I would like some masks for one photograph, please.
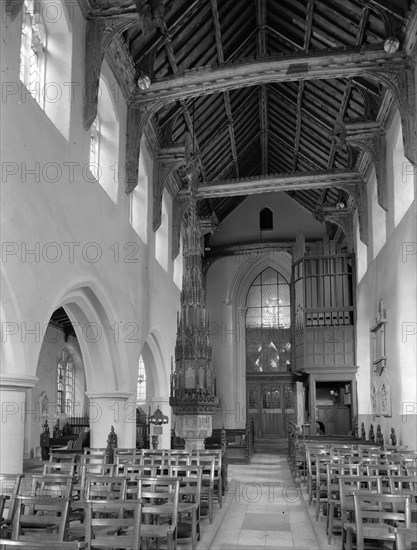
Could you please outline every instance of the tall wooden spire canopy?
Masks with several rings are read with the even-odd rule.
[[[219,399],[217,395],[216,380],[212,359],[212,351],[209,336],[205,305],[205,294],[202,268],[203,240],[201,225],[197,210],[197,180],[199,171],[193,168],[192,162],[186,176],[189,186],[189,204],[185,217],[184,245],[183,252],[184,263],[183,286],[181,296],[181,310],[178,315],[175,355],[175,370],[171,374],[171,389],[170,404],[176,417],[176,435],[185,438],[187,449],[204,448],[204,439],[212,434],[212,416],[219,408]]]

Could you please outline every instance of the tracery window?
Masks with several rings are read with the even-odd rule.
[[[248,292],[246,302],[246,370],[253,373],[274,372],[286,372],[290,370],[291,358],[291,328],[290,305],[290,286],[283,276],[272,268],[267,268],[255,278]]]
[[[73,360],[71,355],[67,349],[63,349],[58,357],[57,368],[57,410],[59,413],[63,413],[69,416],[73,415],[75,396],[75,373]]]
[[[141,403],[143,404],[146,400],[146,374],[145,367],[142,355],[139,358],[138,374],[137,385],[137,404]]]
[[[34,0],[25,0],[24,5],[24,13],[22,27],[20,58],[20,79],[40,106],[44,109],[44,93],[46,62],[47,34],[45,26],[41,16],[39,2],[34,2]]]

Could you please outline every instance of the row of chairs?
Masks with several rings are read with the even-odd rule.
[[[367,446],[360,448],[346,445],[306,445],[306,480],[309,504],[315,504],[315,518],[319,521],[321,509],[326,510],[327,520],[327,532],[329,545],[333,534],[342,534],[342,550],[364,550],[366,543],[377,544],[396,543],[398,548],[405,548],[414,537],[409,532],[413,530],[416,537],[417,531],[416,517],[417,513],[417,453],[403,448],[383,448]]]
[[[2,521],[2,537],[6,533],[17,539],[24,533],[28,536],[40,531],[51,535],[56,543],[61,542],[69,543],[68,538],[84,538],[89,547],[96,547],[89,540],[89,532],[95,541],[101,534],[93,530],[104,528],[100,520],[140,517],[141,539],[156,538],[155,531],[168,540],[168,548],[175,548],[178,526],[188,532],[194,549],[200,533],[200,514],[202,506],[207,505],[209,518],[212,522],[214,494],[221,506],[223,495],[221,477],[215,485],[216,460],[218,465],[218,458],[211,453],[140,453],[143,460],[136,460],[125,451],[116,454],[116,464],[105,464],[98,452],[91,452],[76,459],[61,453],[51,456],[50,462],[44,465],[43,473],[32,475],[31,496],[20,494],[23,476],[0,476],[2,495],[8,483],[9,495],[0,501],[2,507],[8,499],[9,512]],[[130,534],[138,520],[130,525],[120,525],[113,535],[111,521],[105,535],[107,547],[112,547],[110,535],[117,537],[118,547],[122,547],[119,540],[121,533]],[[171,487],[169,491],[174,497],[173,505],[161,494],[161,485],[170,480],[178,483],[178,497],[175,497],[176,489]],[[152,481],[159,484],[155,494],[146,496],[145,489]],[[94,510],[97,503],[108,504],[107,512]],[[188,525],[180,520],[177,525],[177,516],[181,519],[185,516],[191,519]],[[112,506],[121,511],[116,517],[109,511]],[[184,461],[172,460],[175,454],[183,456]],[[155,522],[157,510],[164,521]],[[141,505],[140,511],[131,507],[137,503]],[[151,504],[159,507],[149,511]],[[26,541],[12,540],[21,543]],[[57,520],[53,516],[64,519]],[[2,538],[2,544],[7,544]]]

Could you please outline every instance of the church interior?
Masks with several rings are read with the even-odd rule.
[[[417,1],[411,0],[3,0],[2,9],[2,124],[1,401],[0,474],[19,474],[30,464],[42,464],[53,450],[114,449],[183,449],[189,453],[220,448],[231,469],[249,467],[278,448],[287,453],[308,440],[417,450],[417,233],[416,229],[417,101],[416,87]],[[320,548],[316,532],[314,541],[277,542],[276,538],[227,540],[211,548],[247,548],[244,544]],[[288,463],[298,473],[295,454]]]

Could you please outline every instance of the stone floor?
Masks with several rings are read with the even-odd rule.
[[[305,487],[294,483],[290,472],[285,454],[256,454],[252,458],[251,465],[229,465],[229,487],[221,511],[216,504],[216,514],[212,525],[204,524],[202,538],[198,545],[198,550],[252,550],[263,547],[284,550],[335,550],[341,547],[340,539],[333,537],[332,544],[328,545],[325,527],[325,517],[316,522],[313,507],[309,507]]]

